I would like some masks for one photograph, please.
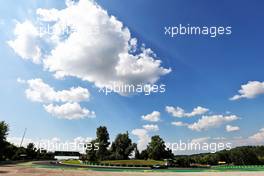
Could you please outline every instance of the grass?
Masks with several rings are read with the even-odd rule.
[[[255,166],[228,166],[222,165],[224,166],[214,166],[211,168],[173,168],[169,169],[153,170],[148,170],[140,168],[136,169],[125,169],[119,168],[119,169],[101,168],[69,168],[65,167],[65,169],[75,169],[80,170],[78,169],[87,170],[101,171],[108,172],[106,171],[117,172],[168,172],[246,172],[251,172],[264,171],[264,166],[259,166],[261,165]],[[137,165],[143,166],[146,165],[161,164],[165,161],[145,160],[112,160],[108,161],[103,161],[102,164],[105,163],[105,165],[109,164],[110,163],[113,165],[120,165],[118,166],[128,165],[130,166]],[[82,164],[79,160],[65,160],[67,161],[63,161],[63,163],[67,164],[83,166],[87,166],[86,164]],[[34,164],[34,168],[35,167],[48,168],[52,168],[54,169],[59,168],[63,168],[63,166],[51,166],[38,164]],[[30,161],[24,166],[33,165]]]
[[[148,160],[104,160],[106,161],[101,161],[100,164],[105,165],[116,165],[125,166],[123,165],[129,166],[127,165],[134,166],[145,166],[156,165],[158,164],[163,165],[164,163],[164,161]],[[82,162],[79,160],[66,160],[62,162],[65,164],[71,164],[78,165],[82,165]]]
[[[80,165],[81,163],[81,161],[79,160],[66,160],[62,162],[65,164],[69,164]]]
[[[213,169],[215,169],[219,171],[264,171],[264,166],[262,165],[243,165],[239,166],[214,166]]]
[[[208,169],[196,168],[185,168],[187,169],[181,168],[176,168],[167,170],[158,170],[161,172],[217,172],[238,171],[236,172],[245,171],[253,171],[251,172],[258,171],[264,171],[264,166],[259,165],[243,166],[231,166],[224,165],[220,166],[212,166],[214,167]],[[106,165],[125,166],[131,166],[129,167],[136,166],[141,166],[141,167],[159,164],[161,165],[164,164],[164,161],[148,160],[108,160],[100,162],[101,165]],[[76,160],[67,160],[62,162],[66,164],[77,165],[87,165],[80,162],[82,161]],[[103,169],[104,171],[107,171],[107,169]],[[139,172],[142,169],[138,169]],[[98,169],[98,170],[102,170],[102,169]],[[122,171],[122,169],[119,170]]]
[[[164,164],[164,161],[148,160],[108,160],[100,162],[103,164],[121,165],[153,165],[160,164],[160,165]]]

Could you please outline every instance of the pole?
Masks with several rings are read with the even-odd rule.
[[[25,128],[22,139],[20,145],[21,148],[26,132],[27,130],[27,128]]]

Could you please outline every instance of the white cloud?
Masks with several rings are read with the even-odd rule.
[[[92,141],[92,138],[91,137],[87,137],[85,138],[80,136],[75,138],[74,139],[73,141],[78,144],[81,143],[87,143]]]
[[[225,138],[221,139],[221,141],[228,142],[232,144],[232,147],[240,146],[257,145],[263,145],[264,143],[264,128],[260,128],[262,129],[259,129],[259,131],[252,135],[247,137],[242,137],[240,136],[232,138]]]
[[[204,114],[209,111],[209,109],[201,107],[202,106],[198,106],[191,111],[193,112],[188,113],[184,112],[186,111],[180,107],[178,107],[166,106],[165,110],[173,116],[176,117],[191,117]]]
[[[38,79],[33,79],[26,81],[29,87],[25,92],[28,99],[34,102],[42,102],[46,103],[51,102],[78,102],[86,100],[89,100],[90,96],[88,89],[80,87],[76,87],[76,88],[73,87],[68,90],[55,91],[54,88],[49,85],[45,83],[44,83],[42,79],[36,78]],[[21,79],[17,81],[21,82]]]
[[[152,113],[145,115],[143,115],[141,116],[143,120],[149,121],[152,122],[156,122],[160,121],[160,112],[156,111],[153,111]]]
[[[170,123],[175,126],[188,126],[188,124],[186,123],[184,123],[180,121],[177,121]]]
[[[264,94],[264,82],[254,81],[250,81],[246,84],[242,85],[240,90],[237,92],[240,94],[234,95],[234,96],[229,99],[231,100],[237,100],[243,98],[251,99],[254,98],[259,95]]]
[[[57,143],[61,142],[61,139],[57,137],[53,137],[51,140],[52,142]]]
[[[56,42],[49,44],[50,51],[45,51],[45,55],[43,59],[44,68],[54,73],[56,78],[62,78],[66,76],[73,76],[93,83],[100,88],[104,87],[111,88],[115,85],[120,85],[131,84],[135,85],[142,84],[153,84],[158,81],[161,76],[168,74],[172,70],[161,67],[161,62],[151,49],[143,47],[135,53],[137,47],[137,39],[131,37],[129,29],[125,27],[122,22],[111,16],[95,2],[91,0],[81,0],[78,2],[66,1],[67,7],[64,9],[38,9],[37,14],[40,20],[45,25],[50,24],[53,29],[67,28],[74,29],[65,35],[65,30],[56,30],[50,35],[43,35],[47,41],[52,41],[56,38]],[[19,54],[24,58],[33,56],[37,62],[36,56],[40,50],[35,42],[34,37],[30,37],[31,44],[31,45],[20,42],[22,46],[26,46],[36,52],[29,55],[27,51]],[[32,32],[22,31],[14,41],[20,41],[21,36],[31,36],[37,32]],[[24,37],[23,41],[28,40],[29,37]],[[10,47],[13,46],[11,41]]]
[[[17,80],[17,82],[21,84],[25,84],[26,82],[26,80],[24,80],[18,77]]]
[[[63,102],[70,102],[74,101],[79,102],[79,101],[88,100],[90,98],[90,94],[88,90],[88,89],[80,87],[76,87],[76,88],[73,87],[68,90],[57,91],[57,95],[59,100]]]
[[[26,97],[30,100],[34,102],[50,102],[56,99],[56,93],[52,87],[51,87],[47,84],[42,81],[43,80],[38,78],[36,79],[32,79],[27,81],[28,85],[28,89],[25,90]]]
[[[14,33],[16,37],[16,39],[15,40],[11,40],[7,42],[9,46],[13,49],[16,54],[17,54],[22,58],[26,60],[31,60],[35,63],[40,63],[41,51],[40,47],[39,46],[39,34],[37,29],[30,21],[26,21],[22,23],[20,23],[18,22],[15,27]]]
[[[132,134],[138,137],[140,139],[137,142],[137,146],[139,150],[140,151],[144,150],[147,146],[147,145],[150,141],[150,138],[147,132],[147,130],[143,129],[134,129],[133,131],[132,129]]]
[[[244,137],[240,136],[236,136],[231,138],[227,138],[222,136],[216,137],[205,137],[195,138],[191,140],[191,143],[201,143],[199,144],[205,143],[209,144],[214,143],[223,143],[231,147],[232,148],[240,146],[246,146],[259,145],[263,145],[264,143],[264,128],[262,128],[256,133],[250,136]],[[188,155],[196,153],[201,153],[208,152],[210,151],[200,150],[194,150],[196,151],[190,150],[186,150],[182,151],[178,150],[176,154],[181,154],[183,155],[188,154]],[[188,142],[189,142],[189,140],[185,141]]]
[[[5,25],[5,23],[6,23],[4,19],[0,18],[0,31],[3,25]]]
[[[27,98],[32,101],[35,102],[39,102],[44,103],[43,108],[44,106],[45,111],[49,113],[53,116],[60,118],[63,118],[71,120],[74,119],[81,119],[86,117],[91,118],[95,117],[96,116],[94,111],[91,111],[87,109],[80,106],[79,102],[87,100],[89,100],[90,96],[90,92],[86,88],[78,87],[73,87],[67,90],[63,90],[57,91],[54,88],[47,84],[43,82],[43,80],[38,78],[25,81],[20,78],[16,79],[20,83],[27,83],[28,87],[25,92]],[[54,105],[55,101],[57,103],[65,103],[58,105]]]
[[[93,118],[95,117],[95,112],[93,111],[89,111],[88,109],[84,108],[82,108],[79,104],[75,102],[76,103],[66,103],[62,105],[55,105],[51,104],[47,105],[44,105],[44,108],[47,112],[56,117],[63,118],[71,120],[76,119],[81,119],[86,117]]]
[[[223,124],[239,119],[239,117],[235,115],[225,115],[227,116],[221,115],[211,115],[209,116],[202,116],[197,122],[191,123],[176,122],[172,122],[171,124],[175,126],[185,126],[192,130],[197,131],[208,130],[206,129],[218,127]]]
[[[61,140],[60,138],[56,137],[51,138],[47,139],[38,139],[24,138],[22,145],[24,147],[26,147],[29,143],[33,143],[37,149],[38,148],[45,149],[49,151],[77,151],[83,153],[85,153],[85,149],[84,144],[86,144],[92,140],[92,138],[90,137],[82,137],[80,136],[73,139],[65,140]],[[16,137],[10,136],[12,137],[7,137],[7,141],[17,146],[19,146],[21,142],[22,138],[20,137]]]
[[[7,137],[7,141],[17,146],[20,146],[22,139],[21,137]],[[28,138],[24,138],[23,141],[22,146],[25,147],[30,143],[34,143],[35,145],[35,141],[31,140],[33,139]]]
[[[212,115],[210,116],[204,116],[196,122],[192,124],[189,124],[188,127],[189,129],[197,131],[206,130],[210,128],[217,127],[225,123],[233,121],[239,119],[239,117],[235,115],[226,115],[228,116],[220,115]]]
[[[241,130],[240,129],[240,127],[236,126],[226,125],[226,131],[229,132],[233,132]]]
[[[150,124],[145,124],[147,125],[143,125],[143,128],[148,131],[158,131],[159,129],[158,125]]]
[[[176,117],[184,117],[185,116],[185,112],[182,108],[178,107],[175,108],[171,106],[166,106],[165,110],[173,116]]]
[[[257,143],[263,143],[264,139],[264,128],[262,128],[259,130],[260,131],[256,133],[249,137],[249,139],[253,140]]]
[[[209,142],[207,141],[211,138],[209,137],[202,137],[200,138],[195,138],[191,140],[191,143],[202,143]]]
[[[191,113],[187,113],[187,117],[192,117],[197,115],[201,115],[204,114],[209,111],[209,109],[201,107],[202,106],[197,106],[196,109],[195,107]]]
[[[233,138],[224,138],[218,139],[216,140],[221,140],[223,142],[228,142],[232,144],[232,147],[240,146],[257,145],[263,145],[264,143],[264,128],[260,128],[262,129],[259,129],[259,131],[252,135],[247,137],[238,136]]]

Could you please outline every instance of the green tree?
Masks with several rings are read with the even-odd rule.
[[[8,131],[9,129],[7,124],[3,121],[1,121],[0,124],[0,160],[4,160],[6,158],[5,155],[5,151],[7,147],[6,137],[8,133]]]
[[[112,143],[110,151],[111,155],[111,159],[125,160],[128,159],[134,149],[135,149],[136,145],[132,143],[132,141],[129,137],[128,132],[123,134],[118,134],[114,142]]]
[[[135,159],[141,159],[140,153],[136,145],[134,150],[135,154]]]
[[[13,160],[17,150],[19,150],[17,149],[19,148],[14,145],[7,142],[6,143],[5,153],[4,154],[6,159]]]
[[[23,157],[20,156],[26,154],[26,149],[23,147],[18,147],[13,157],[14,160],[26,159]]]
[[[96,151],[96,157],[98,160],[102,160],[107,159],[109,155],[108,149],[109,143],[110,145],[109,138],[109,134],[106,127],[105,126],[101,126],[97,128],[97,130],[96,134],[97,138],[96,138],[95,142],[99,144],[98,145],[99,149],[97,150]]]
[[[143,150],[142,150],[140,154],[140,159],[142,159],[146,160],[150,157],[147,156],[149,155],[147,149]]]
[[[36,159],[37,154],[35,146],[33,143],[29,143],[27,146],[26,150],[26,154],[28,158],[35,159]]]
[[[1,121],[0,124],[0,142],[7,140],[6,139],[7,134],[8,136],[8,131],[9,129],[8,124],[7,124],[3,121]]]
[[[251,165],[260,164],[260,162],[257,155],[256,151],[251,147],[247,146],[249,147],[239,147],[231,150],[230,153],[231,153],[230,156],[232,163],[234,163],[236,165]]]
[[[92,140],[91,143],[90,141],[91,147],[87,148],[86,153],[86,159],[90,161],[97,161],[96,152],[96,145],[95,147],[96,140]]]
[[[190,158],[188,156],[184,156],[182,157],[178,157],[175,159],[175,163],[180,167],[189,167],[191,162],[190,163]]]
[[[152,137],[150,142],[147,147],[147,150],[149,159],[159,160],[171,158],[173,157],[171,150],[167,149],[165,143],[161,137],[157,135]]]

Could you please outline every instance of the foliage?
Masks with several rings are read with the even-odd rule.
[[[6,137],[8,133],[8,129],[9,129],[7,124],[3,121],[1,121],[0,124],[0,142],[2,142],[6,140]]]
[[[135,147],[135,151],[134,149],[135,155],[135,159],[140,159],[141,158],[140,153],[136,145]]]
[[[8,125],[3,121],[1,121],[0,124],[0,160],[4,160],[5,158],[5,151],[8,146],[8,143],[6,141],[6,137],[8,133]]]
[[[29,143],[27,147],[27,148],[22,147],[18,147],[6,141],[6,137],[9,129],[7,124],[3,121],[1,121],[0,124],[0,161],[12,160],[31,159],[53,159],[54,157],[53,153],[48,153],[45,151],[40,152],[40,149],[37,150],[34,145],[33,143]]]
[[[230,150],[225,150],[219,151],[215,153],[206,153],[198,154],[187,156],[177,156],[175,157],[175,161],[178,165],[179,166],[183,167],[187,167],[194,163],[199,164],[219,165],[217,164],[220,162],[224,162],[229,165],[263,165],[264,163],[264,159],[263,161],[264,155],[264,146],[245,146],[241,147],[237,147]]]
[[[168,149],[167,150],[164,140],[157,135],[152,137],[150,142],[147,147],[148,158],[150,159],[159,160],[172,158],[173,156],[172,152]]]
[[[95,146],[96,140],[92,140],[91,143],[91,148],[87,149],[86,152],[86,157],[83,158],[83,160],[96,161],[97,161],[96,152]]]
[[[123,160],[127,160],[136,146],[136,144],[133,144],[131,139],[129,137],[128,132],[123,134],[118,134],[114,142],[112,143],[110,151],[111,155],[110,158],[112,159]]]

